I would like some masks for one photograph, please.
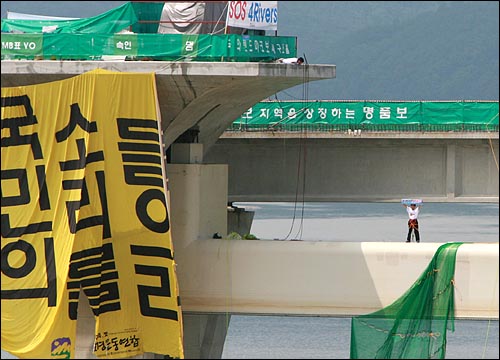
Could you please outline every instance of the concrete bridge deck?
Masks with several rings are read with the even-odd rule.
[[[167,148],[181,135],[187,130],[194,127],[198,130],[198,142],[204,145],[204,152],[210,147],[238,116],[256,103],[282,90],[307,82],[335,78],[336,74],[336,65],[296,65],[272,63],[226,62],[178,62],[156,61],[66,61],[44,60],[1,60],[1,87],[23,86],[65,79],[96,69],[124,72],[154,72],[156,76],[158,96],[162,120],[162,128],[164,132],[164,144]]]
[[[205,163],[228,163],[229,178],[228,193],[229,201],[243,202],[264,201],[295,201],[297,197],[306,201],[399,202],[400,198],[415,197],[422,198],[427,202],[499,202],[499,132],[434,132],[418,133],[396,132],[363,132],[359,133],[335,132],[236,132],[230,131],[223,134],[203,158]]]

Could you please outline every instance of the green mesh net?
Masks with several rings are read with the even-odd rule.
[[[446,351],[446,330],[454,331],[454,279],[456,252],[462,243],[448,243],[439,247],[427,268],[407,292],[389,306],[372,313],[352,318],[350,355],[350,359],[444,359]]]

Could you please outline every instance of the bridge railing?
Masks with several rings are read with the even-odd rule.
[[[499,132],[499,125],[453,124],[397,124],[379,124],[375,125],[365,124],[297,124],[257,125],[253,125],[238,123],[234,122],[226,131],[232,132],[245,132],[280,131],[301,132],[299,131],[322,132],[344,132],[360,130],[364,132]]]
[[[368,132],[478,132],[499,132],[499,101],[462,100],[458,101],[345,101],[334,101],[315,100],[313,101],[263,101],[254,105],[233,122],[227,131],[351,131],[361,130]]]

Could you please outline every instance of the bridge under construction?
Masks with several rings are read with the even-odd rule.
[[[387,243],[281,242],[265,239],[257,241],[228,239],[228,203],[232,201],[289,201],[295,197],[296,184],[286,181],[292,172],[295,180],[299,162],[301,174],[307,174],[307,183],[301,179],[307,201],[394,201],[415,195],[429,201],[498,201],[498,133],[477,135],[413,134],[410,138],[405,134],[366,135],[365,131],[327,135],[259,133],[234,134],[226,131],[237,118],[255,104],[280,91],[297,85],[336,77],[336,66],[308,64],[300,66],[270,62],[220,61],[124,61],[3,59],[1,69],[2,87],[18,87],[67,79],[97,69],[125,72],[154,73],[161,117],[161,134],[167,161],[165,166],[168,179],[170,221],[184,325],[184,348],[186,358],[220,358],[231,314],[281,314],[335,316],[354,316],[373,311],[390,304],[408,289],[428,265],[441,243],[411,244]],[[498,271],[499,244],[478,243],[463,244],[457,251],[455,284],[462,290],[456,308],[458,318],[498,319],[499,309]],[[75,358],[94,358],[95,318],[88,305],[88,298],[80,291]],[[140,358],[156,358],[158,354],[144,353]],[[419,169],[418,180],[412,172],[415,167]],[[214,239],[216,233],[222,234],[222,239]]]

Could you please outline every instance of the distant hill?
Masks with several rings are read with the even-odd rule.
[[[278,35],[297,37],[299,55],[305,54],[309,64],[336,64],[337,75],[335,79],[318,81],[281,92],[276,96],[282,100],[312,99],[439,100],[499,100],[499,2],[495,1],[278,1],[279,14]],[[45,15],[77,17],[87,17],[94,16],[125,3],[124,1],[2,1],[2,18],[7,10]]]
[[[277,95],[282,99],[302,98],[304,93],[311,99],[355,99],[400,100],[459,100],[464,99],[487,100],[499,100],[499,2],[448,2],[321,2],[321,13],[330,20],[326,22],[317,15],[298,15],[307,13],[308,2],[283,2],[294,11],[280,12],[280,20],[284,28],[280,35],[287,35],[298,27],[297,23],[301,18],[298,42],[300,55],[305,51],[308,63],[328,63],[337,65],[337,79],[313,82],[306,91],[300,86]]]

